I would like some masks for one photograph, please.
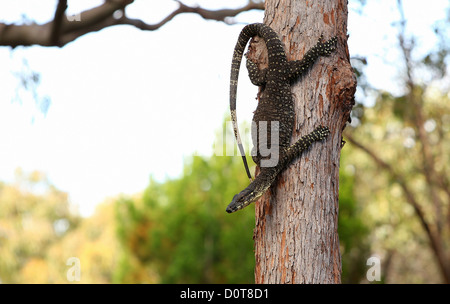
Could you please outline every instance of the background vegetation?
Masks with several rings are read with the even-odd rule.
[[[81,218],[69,203],[67,194],[55,188],[42,172],[23,172],[18,168],[14,183],[0,183],[0,283],[68,283],[66,260],[76,256],[81,262],[81,283],[253,283],[254,256],[252,235],[254,226],[253,206],[231,216],[224,212],[227,201],[247,183],[240,158],[213,155],[208,157],[187,157],[182,176],[161,182],[150,179],[149,184],[141,193],[109,199],[99,205],[94,216]],[[406,20],[402,17],[395,25],[398,32],[398,49],[403,59],[398,68],[398,90],[391,92],[375,89],[364,76],[365,58],[352,58],[359,82],[357,105],[354,110],[352,124],[347,127],[340,169],[340,206],[339,225],[344,283],[366,283],[367,258],[378,255],[382,262],[382,283],[450,283],[450,151],[449,38],[450,12],[447,19],[436,23],[434,29],[436,44],[425,54],[416,53],[417,39],[405,29]],[[369,99],[375,101],[369,107],[365,101]],[[400,1],[399,12],[403,15]]]

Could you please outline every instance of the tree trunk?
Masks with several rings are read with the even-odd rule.
[[[331,133],[326,140],[315,143],[295,161],[280,175],[272,188],[256,204],[256,227],[254,232],[256,265],[255,283],[341,283],[341,262],[337,230],[338,214],[339,167],[342,133],[353,105],[356,81],[350,65],[347,44],[347,0],[337,0],[295,1],[289,0],[266,0],[265,17],[264,22],[275,30],[284,44],[289,60],[301,59],[304,53],[314,46],[321,34],[327,40],[334,36],[338,37],[337,51],[329,57],[320,57],[309,72],[292,86],[296,112],[296,125],[291,143],[310,132],[320,124],[330,127]]]

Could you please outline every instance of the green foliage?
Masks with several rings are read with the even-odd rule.
[[[355,177],[353,168],[348,162],[345,154],[341,156],[341,167],[339,175],[339,219],[338,230],[342,260],[342,283],[360,283],[364,277],[367,270],[366,262],[370,254],[370,245],[368,241],[369,232],[369,228],[364,221],[362,213],[362,209],[358,201],[355,196]]]
[[[184,173],[179,179],[169,180],[162,184],[152,181],[139,200],[122,199],[117,202],[118,235],[124,249],[121,266],[117,278],[118,282],[128,282],[133,278],[145,278],[139,273],[144,269],[150,270],[158,274],[158,282],[165,283],[250,283],[254,281],[254,261],[252,236],[254,225],[254,213],[251,207],[236,214],[230,215],[225,212],[225,208],[233,196],[247,183],[240,159],[235,157],[215,156],[208,158],[195,156],[185,166]],[[130,267],[130,260],[137,262],[135,267]]]

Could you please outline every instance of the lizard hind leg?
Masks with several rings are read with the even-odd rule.
[[[306,135],[301,138],[295,143],[285,150],[285,154],[281,161],[283,162],[282,166],[287,166],[289,163],[302,154],[302,152],[309,148],[314,142],[324,140],[330,133],[329,128],[324,126],[320,126],[315,128],[312,132]]]

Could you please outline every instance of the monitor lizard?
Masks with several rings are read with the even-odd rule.
[[[328,56],[336,49],[337,37],[332,38],[326,42],[322,42],[322,35],[314,47],[307,51],[301,60],[288,61],[282,44],[275,31],[267,25],[260,23],[248,24],[242,29],[235,47],[231,66],[230,87],[230,107],[234,133],[242,156],[247,174],[251,181],[251,175],[249,171],[238,129],[236,111],[236,98],[239,70],[243,54],[248,41],[255,36],[261,37],[266,44],[268,52],[268,67],[260,71],[256,64],[249,60],[246,62],[250,80],[253,84],[261,87],[259,102],[253,118],[252,131],[253,148],[252,155],[253,160],[260,168],[260,174],[243,190],[234,196],[231,203],[227,206],[226,211],[230,213],[240,210],[255,201],[265,193],[274,182],[279,173],[314,142],[326,138],[330,132],[327,127],[320,126],[307,135],[302,137],[290,147],[290,142],[293,130],[295,117],[294,103],[290,87],[291,83],[297,79],[307,71],[320,56]],[[260,166],[262,160],[266,160],[268,156],[261,156],[261,144],[273,143],[272,131],[261,132],[264,136],[259,136],[261,121],[271,125],[275,122],[277,127],[278,137],[275,141],[276,147],[271,147],[271,151],[275,150],[277,163],[269,166]]]

